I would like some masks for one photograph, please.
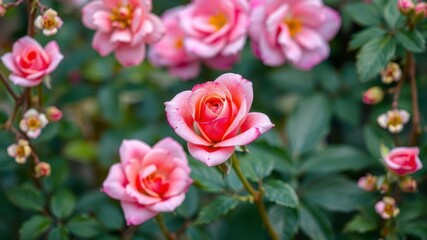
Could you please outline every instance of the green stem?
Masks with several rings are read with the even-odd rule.
[[[249,182],[242,172],[239,161],[236,155],[234,153],[231,157],[232,163],[232,165],[238,177],[244,186],[247,191],[253,196],[254,202],[257,208],[264,226],[270,236],[272,240],[278,240],[280,239],[278,235],[274,229],[269,219],[263,200],[264,193],[261,187],[260,188],[258,192]]]
[[[158,214],[155,218],[155,219],[159,226],[164,236],[167,240],[175,240],[175,236],[169,232],[163,220],[163,218],[161,214]]]

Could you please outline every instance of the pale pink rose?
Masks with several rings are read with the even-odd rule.
[[[178,77],[184,80],[192,79],[198,76],[200,71],[200,61],[196,57],[189,54],[184,47],[184,33],[180,25],[179,14],[184,9],[180,6],[175,8],[171,9],[163,14],[162,18],[166,31],[166,35],[158,42],[150,47],[149,59],[152,64],[156,66],[168,67],[171,75]]]
[[[36,86],[42,82],[43,78],[53,72],[59,64],[63,57],[57,44],[54,40],[50,42],[44,48],[35,40],[28,36],[23,37],[13,44],[12,52],[4,54],[1,58],[3,63],[11,72],[9,78],[14,84],[26,87],[31,87]]]
[[[249,113],[250,108],[253,100],[253,94],[252,83],[241,76],[236,74],[229,73],[222,75],[212,82],[208,82],[194,86],[192,90],[182,92],[177,95],[169,102],[165,102],[167,118],[170,125],[180,137],[187,141],[187,145],[190,153],[194,158],[201,161],[209,166],[214,166],[225,162],[234,152],[235,146],[246,145],[253,141],[274,126],[265,114],[254,112]]]
[[[189,53],[203,59],[216,59],[214,61],[218,61],[226,57],[229,61],[221,65],[211,64],[210,66],[215,67],[219,66],[222,69],[231,67],[238,58],[237,56],[243,48],[246,41],[247,30],[248,26],[248,4],[247,0],[194,0],[181,12],[181,24],[186,36],[184,43],[185,47]]]
[[[419,152],[419,147],[398,147],[393,149],[384,157],[384,161],[387,168],[399,175],[404,175],[415,172],[421,169],[423,165],[418,156]]]
[[[93,48],[102,56],[106,56],[114,51],[116,59],[125,67],[135,66],[141,63],[145,57],[145,44],[151,44],[157,42],[163,37],[165,30],[161,20],[155,15],[151,13],[152,7],[151,1],[147,0],[95,0],[85,5],[82,10],[82,20],[84,25],[90,29],[96,30],[92,43]]]
[[[138,225],[148,220],[161,212],[171,212],[183,202],[185,198],[185,194],[192,182],[190,175],[190,170],[186,155],[181,145],[171,138],[165,138],[153,146],[152,148],[143,142],[138,140],[124,140],[121,145],[119,150],[120,156],[120,162],[111,166],[107,177],[103,184],[102,190],[109,196],[120,201],[123,210],[127,225]]]
[[[328,43],[337,33],[341,24],[341,19],[338,13],[330,8],[324,5],[321,0],[273,0],[269,1],[263,0],[254,0],[251,2],[249,34],[252,42],[252,47],[255,55],[261,59],[264,64],[271,66],[278,66],[288,61],[299,69],[308,70],[323,61],[329,56],[330,50]]]

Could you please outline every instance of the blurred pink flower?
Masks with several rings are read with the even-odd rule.
[[[107,177],[103,184],[102,190],[109,196],[120,201],[123,210],[127,225],[138,225],[148,220],[161,212],[171,212],[183,202],[185,198],[185,194],[192,182],[187,157],[181,145],[171,138],[165,138],[153,146],[152,148],[143,142],[138,140],[124,140],[120,147],[120,162],[111,166]]]
[[[149,59],[152,64],[156,66],[164,66],[169,68],[170,74],[185,80],[191,79],[197,77],[200,71],[200,63],[198,59],[187,52],[184,47],[184,33],[180,25],[179,14],[185,8],[177,7],[167,11],[163,14],[162,18],[166,31],[166,35],[158,42],[150,47]]]
[[[405,15],[409,14],[410,12],[414,10],[414,2],[411,0],[398,0],[398,4],[397,5],[400,12]]]
[[[165,31],[161,20],[155,15],[151,13],[152,5],[150,0],[95,0],[85,5],[82,10],[82,21],[85,26],[96,31],[92,43],[93,48],[102,56],[106,56],[114,51],[117,59],[123,66],[128,67],[140,64],[145,59],[145,44],[151,44],[160,40],[163,36]]]
[[[382,201],[377,202],[375,205],[375,209],[378,214],[384,219],[389,219],[394,217],[398,215],[400,211],[399,208],[397,208],[395,199],[390,197],[383,197]]]
[[[255,55],[261,59],[264,64],[271,66],[278,66],[288,61],[299,69],[308,70],[323,61],[329,56],[330,50],[328,43],[337,33],[341,24],[341,19],[338,13],[330,8],[324,5],[321,0],[252,0],[251,4],[249,33],[252,41],[252,45]]]
[[[384,93],[383,89],[377,86],[375,86],[368,89],[368,90],[363,93],[362,101],[366,104],[367,104],[371,105],[376,104],[382,101],[384,97]]]
[[[395,110],[390,110],[385,113],[382,114],[377,117],[377,122],[382,128],[386,128],[392,133],[398,133],[402,131],[404,126],[404,124],[408,123],[409,119],[410,119],[410,115],[406,110],[402,110],[394,109]]]
[[[16,163],[21,164],[22,164],[26,163],[27,159],[31,154],[32,151],[28,141],[24,139],[19,139],[17,143],[11,145],[7,148],[7,152],[9,156],[15,158]]]
[[[32,108],[26,111],[23,116],[19,124],[20,129],[24,132],[26,133],[29,138],[36,138],[40,135],[43,128],[48,124],[48,120],[45,114],[43,113],[39,113],[36,109]]]
[[[359,188],[363,189],[367,191],[371,191],[375,190],[377,181],[377,177],[374,176],[370,174],[367,174],[367,175],[360,178],[359,179],[357,184]]]
[[[419,147],[396,147],[389,152],[384,158],[384,162],[388,169],[394,172],[399,175],[404,175],[415,172],[419,170],[423,167],[422,163],[418,156],[419,152]]]
[[[418,16],[420,17],[418,18],[426,18],[427,16],[427,3],[425,2],[418,2],[415,6],[415,15]]]
[[[63,115],[62,111],[56,107],[54,106],[49,106],[46,110],[46,114],[49,121],[54,122],[56,122],[62,119]]]
[[[13,48],[11,53],[7,53],[2,56],[1,59],[3,63],[11,72],[9,78],[14,84],[26,87],[34,87],[41,83],[44,77],[48,75],[56,69],[63,57],[57,44],[54,40],[50,42],[44,48],[35,40],[28,36],[26,36],[21,38],[13,44]]]
[[[213,166],[218,165],[224,162],[233,154],[235,147],[248,144],[270,129],[274,126],[266,115],[258,112],[249,112],[253,99],[253,94],[252,83],[241,76],[237,74],[228,73],[222,75],[212,82],[208,82],[194,86],[192,90],[182,92],[177,95],[170,101],[165,103],[167,118],[170,125],[180,137],[187,141],[187,145],[190,153],[193,157],[209,166]]]
[[[214,68],[225,69],[229,68],[239,59],[237,56],[243,48],[246,41],[248,24],[248,4],[247,0],[194,0],[182,11],[181,18],[181,25],[186,35],[184,42],[184,46],[189,53],[203,59],[209,59],[207,64]],[[219,64],[216,62],[227,60]]]
[[[34,22],[35,27],[44,31],[42,31],[45,36],[51,36],[56,34],[63,24],[63,22],[56,11],[52,9],[48,9],[41,15],[37,16]]]

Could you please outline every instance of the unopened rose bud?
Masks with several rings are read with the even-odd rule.
[[[358,187],[367,191],[372,191],[376,189],[376,185],[377,179],[376,177],[370,174],[366,174],[368,175],[361,177],[358,181]]]
[[[382,101],[384,97],[384,92],[380,87],[376,86],[370,88],[363,93],[363,96],[362,101],[366,104],[367,104],[371,105],[376,104]]]
[[[401,13],[406,16],[410,15],[411,13],[414,9],[414,4],[412,0],[399,0],[398,3],[398,8]]]
[[[27,158],[29,157],[31,153],[31,149],[28,141],[24,139],[20,139],[17,143],[11,145],[7,148],[7,152],[9,156],[15,158],[16,163],[21,164],[27,163],[26,162]]]
[[[384,219],[389,219],[395,217],[399,214],[400,211],[398,207],[397,209],[396,203],[394,199],[390,197],[384,197],[383,200],[376,203],[375,208],[376,212]]]
[[[41,30],[43,30],[43,34],[46,36],[50,36],[55,35],[60,27],[62,26],[63,22],[56,11],[52,9],[48,9],[48,10],[44,12],[43,16],[40,15],[36,17],[35,21],[34,22],[35,27]]]
[[[38,178],[49,176],[51,173],[51,167],[49,163],[45,162],[41,162],[36,165],[34,170],[35,172],[35,176]]]
[[[415,5],[415,17],[418,21],[419,18],[419,20],[423,18],[427,17],[427,3],[423,2],[420,2]]]
[[[399,81],[402,75],[402,71],[398,63],[390,62],[386,67],[386,68],[381,71],[381,76],[383,84],[384,83],[389,84],[395,81]]]
[[[407,192],[416,192],[417,190],[417,183],[415,179],[411,177],[407,176],[404,176],[399,182],[399,186],[402,191]]]
[[[63,115],[61,110],[54,106],[51,106],[46,109],[46,113],[48,120],[52,122],[56,122],[60,120],[60,118],[61,120]]]

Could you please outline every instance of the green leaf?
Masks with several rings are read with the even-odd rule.
[[[306,203],[302,209],[301,207],[300,216],[299,226],[303,232],[313,240],[331,240],[335,239],[333,232],[332,224],[322,211],[315,207],[311,206]]]
[[[186,218],[189,218],[193,216],[196,212],[199,206],[199,192],[197,188],[193,186],[191,186],[186,194],[184,202],[176,209],[176,213]]]
[[[385,36],[387,32],[383,29],[375,27],[372,27],[365,29],[354,34],[353,34],[349,44],[349,48],[352,50],[356,49],[362,46],[369,41],[374,38],[381,38]]]
[[[297,231],[298,227],[297,229],[299,219],[298,210],[294,208],[290,208],[277,205],[275,205],[268,209],[268,215],[273,227],[276,231],[281,237],[281,239],[293,239],[293,237]]]
[[[417,53],[423,52],[425,49],[425,40],[421,33],[417,30],[415,29],[411,31],[407,31],[405,30],[396,32],[395,36],[398,43],[402,45],[405,49],[412,52]]]
[[[384,9],[384,17],[389,28],[393,29],[397,27],[398,20],[403,18],[397,7],[397,0],[390,0]]]
[[[71,160],[74,160],[81,163],[88,163],[92,161],[97,157],[98,151],[98,145],[94,142],[88,140],[78,139],[79,140],[74,140],[69,142],[64,148],[64,155]]]
[[[382,22],[381,21],[381,12],[379,8],[375,5],[374,4],[358,3],[355,3],[351,4],[347,4],[343,9],[345,13],[349,15],[352,20],[359,24],[363,26],[380,26]]]
[[[371,216],[363,215],[359,214],[354,217],[348,222],[344,228],[344,232],[349,232],[364,233],[375,230],[376,229],[378,224],[375,218],[369,217]]]
[[[360,189],[356,184],[356,183],[338,175],[329,175],[325,176],[313,178],[303,184],[303,191],[304,195],[301,197],[307,200],[331,211],[348,212],[358,209],[360,205],[367,204],[373,202],[374,200],[372,195]]]
[[[42,194],[38,189],[33,186],[29,184],[24,184],[22,185],[17,187],[11,188],[12,189],[6,191],[7,196],[11,202],[17,206],[22,208],[24,209],[35,210],[39,211],[43,209],[44,201]]]
[[[365,82],[369,80],[378,74],[392,58],[395,52],[396,46],[393,40],[390,36],[383,38],[375,38],[370,41],[363,46],[357,55],[357,59],[356,63],[357,71],[361,81]]]
[[[296,111],[291,116],[288,122],[287,127],[291,151],[293,156],[297,156],[308,151],[313,149],[316,145],[329,131],[329,126],[331,114],[331,110],[327,99],[321,95],[315,95],[301,101],[298,105]]]
[[[20,237],[21,240],[27,240],[38,239],[38,237],[42,234],[47,231],[51,224],[52,223],[50,218],[40,215],[35,215],[30,218],[30,219],[25,222],[24,222],[19,231]]]
[[[215,220],[221,216],[226,214],[237,206],[239,202],[237,199],[226,196],[220,196],[215,200],[208,205],[202,208],[195,222],[195,224],[204,224],[209,223]]]
[[[244,154],[241,158],[239,154],[239,157],[242,170],[246,177],[253,181],[258,181],[262,179],[267,176],[269,176],[274,168],[274,160],[273,160],[267,156],[262,154],[258,151],[250,151],[251,152]]]
[[[381,146],[383,143],[389,146],[392,146],[393,142],[390,137],[389,134],[381,134],[381,132],[377,131],[373,128],[367,125],[364,129],[364,135],[365,145],[369,152],[375,159],[379,160],[382,158],[381,155],[380,150]]]
[[[349,170],[353,170],[353,171],[362,169],[368,166],[373,163],[370,157],[358,150],[350,146],[333,146],[316,153],[315,153],[308,158],[301,167],[301,172],[314,173],[331,173],[345,171]]]
[[[79,237],[84,237],[86,238],[93,237],[99,234],[101,231],[99,223],[93,218],[86,214],[81,214],[76,216],[75,216],[67,223],[67,227],[68,227],[71,233]]]
[[[204,190],[211,192],[221,192],[224,188],[225,187],[223,179],[220,172],[214,168],[208,167],[202,163],[190,157],[190,165],[192,170],[191,173],[191,177],[194,181],[194,184],[198,186]]]
[[[75,197],[69,190],[65,189],[61,189],[53,195],[50,206],[53,214],[58,218],[61,219],[66,217],[70,215],[72,212],[74,208],[75,204]]]
[[[67,228],[61,225],[60,225],[56,227],[55,227],[51,230],[50,231],[48,235],[48,240],[68,240],[69,238],[69,232]]]
[[[274,180],[268,182],[263,186],[265,191],[265,196],[270,200],[280,205],[281,205],[289,207],[298,207],[299,203],[298,202],[298,198],[293,188],[288,184],[282,181],[278,180]]]
[[[189,240],[208,240],[213,239],[207,233],[207,232],[198,227],[190,225],[187,229],[186,232],[186,236],[190,237],[189,238]]]
[[[124,227],[125,224],[122,211],[119,206],[114,205],[110,203],[105,203],[96,210],[96,216],[100,223],[108,229],[111,230],[119,230]]]
[[[113,88],[113,86],[109,85],[107,85],[107,86],[100,89],[98,93],[98,101],[100,105],[100,111],[103,117],[109,121],[112,122],[116,122],[120,120],[123,115],[120,110],[119,97],[119,93],[117,89]]]
[[[400,228],[402,229],[400,229],[402,232],[412,236],[418,237],[420,239],[426,239],[427,237],[427,224],[425,221],[419,220],[405,225]]]

